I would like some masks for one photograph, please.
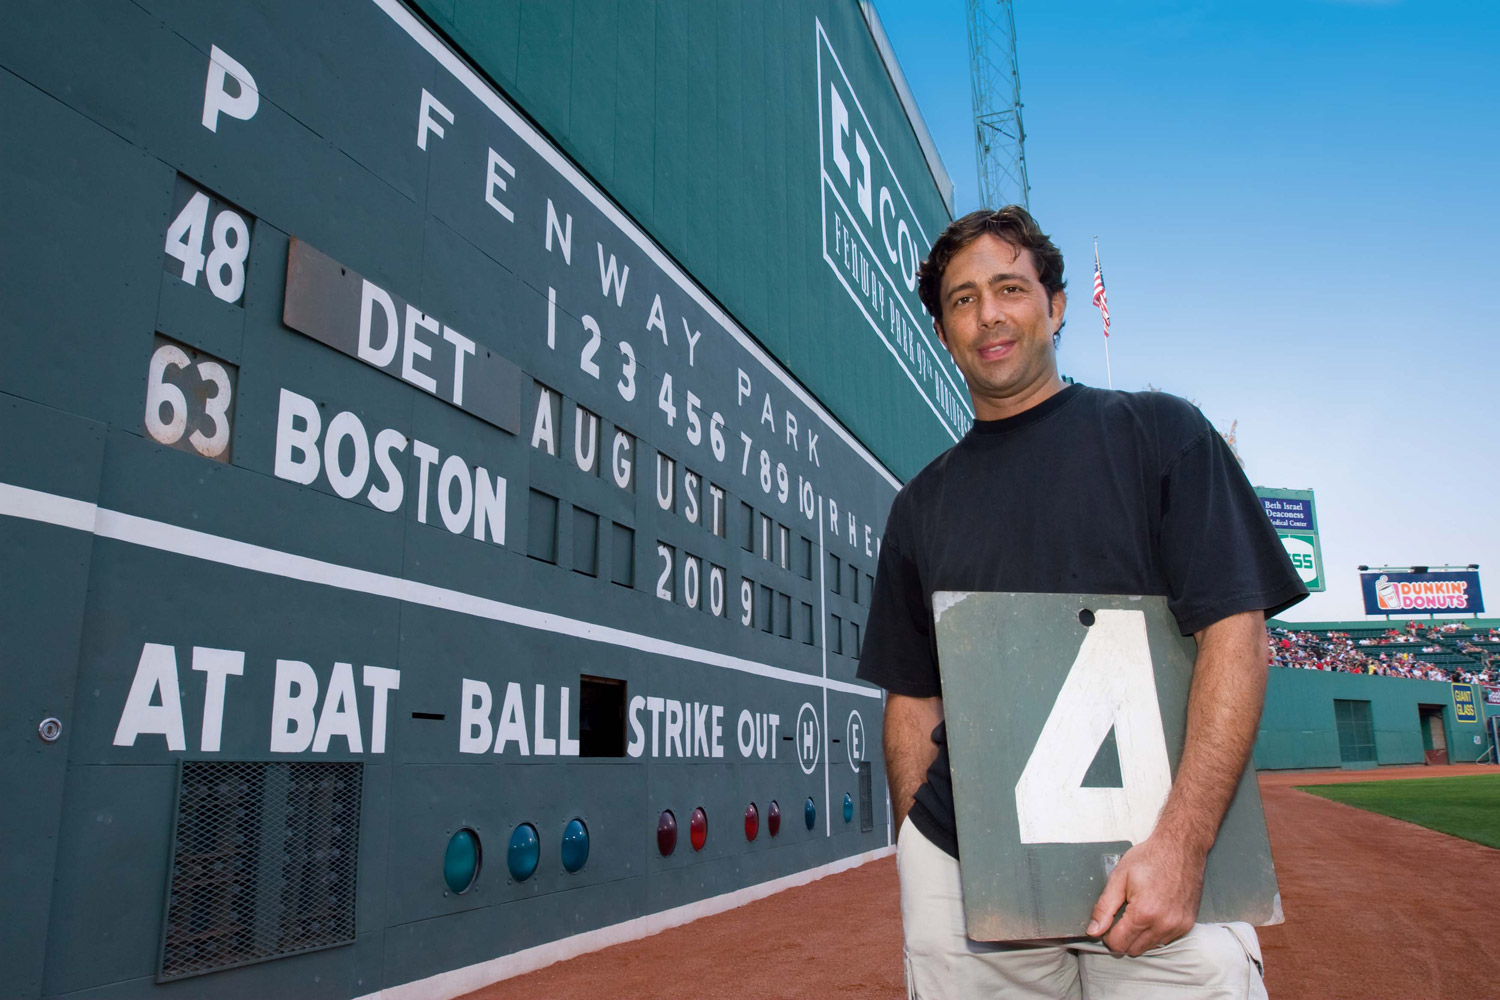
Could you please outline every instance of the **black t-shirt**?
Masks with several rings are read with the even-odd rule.
[[[1307,595],[1243,471],[1223,439],[1196,408],[1178,397],[1158,392],[1126,393],[1073,385],[1012,418],[977,422],[967,435],[905,485],[892,504],[883,540],[858,676],[896,694],[926,698],[941,695],[931,604],[935,590],[1165,596],[1184,636],[1237,613],[1263,608],[1269,618]],[[922,833],[952,856],[958,856],[950,772],[943,725],[932,734],[939,751],[909,815]]]

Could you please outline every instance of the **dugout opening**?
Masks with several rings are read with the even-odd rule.
[[[1449,764],[1449,758],[1445,728],[1445,706],[1434,704],[1418,704],[1419,722],[1422,737],[1425,762],[1429,764]]]

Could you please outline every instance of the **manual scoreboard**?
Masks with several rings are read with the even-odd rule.
[[[29,998],[114,984],[119,996],[150,995],[159,981],[246,967],[199,983],[198,994],[357,996],[886,848],[888,811],[876,752],[882,693],[854,678],[886,511],[899,481],[603,190],[405,5],[349,4],[88,4],[77,18],[35,4],[8,14],[0,86],[5,266],[0,471],[8,762],[0,793],[29,809],[6,816],[6,897],[31,915],[0,932],[10,986]],[[670,850],[657,833],[670,817],[692,836]],[[518,847],[541,864],[506,868]]]

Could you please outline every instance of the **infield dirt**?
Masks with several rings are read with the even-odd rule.
[[[1260,930],[1269,994],[1278,1000],[1479,1000],[1500,996],[1500,952],[1491,897],[1500,880],[1500,851],[1297,791],[1292,785],[1497,773],[1491,766],[1458,766],[1263,774],[1260,782],[1287,921]],[[895,860],[890,857],[658,935],[589,954],[473,992],[465,1000],[540,997],[556,1000],[608,1000],[639,997],[750,998],[905,997]]]

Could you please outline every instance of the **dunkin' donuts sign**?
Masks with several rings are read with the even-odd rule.
[[[1360,574],[1366,614],[1387,615],[1413,613],[1458,612],[1478,614],[1484,611],[1478,573],[1473,571],[1402,573],[1368,572]]]

